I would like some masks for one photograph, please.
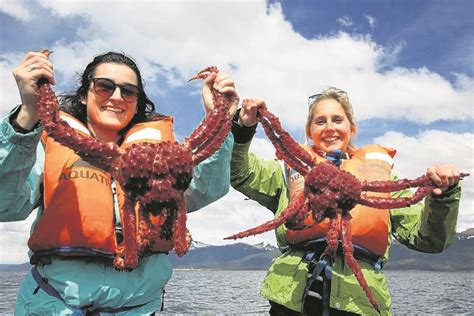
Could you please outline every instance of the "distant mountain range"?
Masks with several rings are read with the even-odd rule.
[[[189,252],[184,256],[180,258],[173,253],[170,253],[170,260],[175,268],[215,269],[242,270],[250,269],[251,270],[264,270],[268,268],[273,258],[281,254],[277,248],[269,244],[259,243],[261,244],[251,245],[243,243],[239,243],[222,246],[214,246],[201,243],[197,243],[193,241]]]
[[[240,270],[265,270],[270,266],[272,259],[280,255],[279,249],[271,245],[262,243],[254,245],[240,243],[222,246],[209,245],[193,240],[190,250],[184,257],[179,258],[172,252],[169,256],[174,268],[189,269],[217,269]],[[474,227],[461,233],[457,233],[453,244],[446,250],[439,254],[430,254],[417,252],[395,242],[391,248],[389,263],[383,268],[393,270],[421,270],[444,271],[474,270]],[[12,271],[25,270],[31,268],[28,263],[12,265],[0,264],[0,271]]]
[[[461,233],[457,233],[454,241],[446,250],[441,253],[435,254],[423,253],[412,250],[398,243],[394,243],[391,248],[389,261],[384,269],[402,270],[425,270],[448,271],[474,270],[474,228],[471,228]]]

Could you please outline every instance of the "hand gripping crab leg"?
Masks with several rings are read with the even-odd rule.
[[[418,189],[412,196],[408,197],[391,198],[377,197],[362,195],[359,198],[358,203],[375,208],[384,209],[403,208],[421,201],[425,197],[436,187],[428,176],[424,175],[412,180],[406,179],[402,179],[395,181],[382,181],[362,182],[362,191],[381,192],[393,192],[411,188],[418,187]],[[470,175],[467,173],[460,173],[460,180]]]
[[[207,116],[190,136],[185,140],[185,144],[193,149],[193,160],[194,164],[198,164],[209,156],[209,153],[215,152],[221,145],[231,128],[231,118],[229,112],[231,104],[226,96],[214,89],[211,89],[212,96],[214,107]],[[212,73],[217,73],[219,70],[213,65],[202,70],[196,75],[192,77],[189,81],[197,79],[205,79]]]

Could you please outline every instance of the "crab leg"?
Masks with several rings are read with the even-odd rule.
[[[366,181],[362,182],[362,191],[381,192],[393,192],[398,191],[412,187],[419,187],[434,186],[431,180],[428,176],[424,175],[412,180],[406,179],[402,179],[394,181],[372,181],[370,182]],[[470,175],[467,173],[461,173],[460,176],[461,179]]]
[[[340,232],[340,226],[339,228],[340,221],[340,217],[336,215],[336,216],[332,217],[329,222],[329,227],[327,232],[326,235],[327,246],[324,251],[321,257],[329,256],[333,260],[335,256],[338,248],[338,243]]]
[[[123,250],[118,252],[114,260],[114,266],[119,270],[130,270],[135,268],[138,264],[137,248],[137,244],[136,235],[137,237],[135,206],[136,202],[129,198],[126,198],[124,204],[124,208],[122,214],[123,235],[124,239],[123,244]]]
[[[197,128],[185,141],[185,145],[192,148],[193,154],[192,160],[195,165],[207,158],[220,147],[231,128],[231,118],[229,113],[230,103],[226,96],[213,89],[211,90],[214,106],[214,108],[211,112],[201,123]],[[216,67],[211,66],[206,68],[189,80],[199,79],[197,78],[204,79],[208,77],[210,73],[219,71]]]
[[[297,143],[293,139],[282,127],[277,117],[267,110],[259,109],[259,119],[265,132],[275,147],[279,156],[279,158],[284,160],[293,168],[303,176],[307,174],[314,165],[314,160],[312,156]],[[284,143],[286,147],[283,146]]]
[[[429,194],[430,191],[433,190],[434,186],[424,186],[426,187],[421,187],[416,191],[414,195],[410,197],[390,198],[377,197],[361,196],[358,202],[363,205],[364,205],[380,209],[390,209],[408,207],[406,206],[412,205],[420,201]]]
[[[288,221],[292,218],[299,215],[300,210],[308,210],[304,206],[305,199],[304,194],[300,194],[293,199],[292,200],[286,209],[276,218],[256,227],[247,230],[233,235],[228,237],[224,238],[224,240],[245,238],[246,237],[263,233],[274,229],[278,227]]]
[[[185,143],[189,144],[191,148],[196,148],[205,141],[209,133],[208,131],[218,124],[220,117],[216,111],[212,111],[201,123],[192,133],[191,135],[187,137]],[[189,82],[193,80],[200,79],[205,79],[213,72],[218,72],[218,68],[214,66],[210,66],[202,70],[197,74],[187,81]],[[215,105],[218,104],[215,96],[213,92],[213,101]],[[217,109],[216,105],[213,109]]]
[[[226,97],[214,90],[212,91],[214,108],[207,116],[190,136],[186,138],[185,143],[189,144],[193,151],[197,151],[199,147],[204,147],[213,140],[212,134],[213,136],[220,132],[222,128],[228,131],[230,130],[231,120],[229,113],[228,113],[230,105]]]
[[[182,198],[177,201],[178,207],[177,213],[177,217],[174,222],[173,228],[173,232],[174,250],[177,256],[181,257],[181,256],[185,255],[189,248],[191,241],[190,235],[187,233],[186,226],[187,213],[184,198]]]
[[[342,224],[341,226],[342,244],[344,252],[344,260],[348,265],[353,272],[357,280],[373,307],[380,313],[380,309],[377,302],[364,277],[358,263],[353,256],[354,248],[353,250],[351,231],[350,223],[351,217],[349,213],[341,217]]]
[[[216,111],[218,116],[219,114],[222,118],[217,126],[212,126],[213,129],[212,132],[206,135],[207,139],[198,147],[193,147],[193,155],[192,160],[195,165],[207,158],[213,153],[218,150],[221,145],[224,141],[227,135],[231,128],[231,119],[228,113],[228,109],[225,107],[219,107]]]

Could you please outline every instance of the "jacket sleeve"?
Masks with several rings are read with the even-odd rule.
[[[44,151],[40,142],[41,132],[41,128],[37,128],[26,134],[22,134],[15,132],[10,123],[8,118],[16,111],[12,111],[10,114],[0,120],[0,221],[4,222],[11,221],[18,221],[26,219],[33,210],[38,202],[40,197],[40,184],[42,180],[42,173],[44,162]]]
[[[443,251],[453,242],[455,235],[455,230],[457,221],[461,191],[460,183],[438,196],[429,195],[425,200],[409,207],[390,210],[391,227],[393,236],[401,243],[412,249],[423,252],[436,253]],[[410,190],[405,190],[392,195],[392,197],[398,197],[411,195]]]
[[[278,211],[279,207],[283,200],[287,201],[287,191],[283,171],[278,161],[266,160],[258,157],[249,151],[251,141],[246,143],[234,143],[231,164],[231,183],[232,187],[263,206],[275,213]]]
[[[193,171],[193,178],[188,188],[184,193],[189,213],[206,206],[224,196],[229,191],[230,183],[230,164],[233,141],[233,137],[230,132],[218,151],[196,166]]]

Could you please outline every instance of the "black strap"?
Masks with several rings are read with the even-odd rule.
[[[383,268],[383,257],[375,254],[363,247],[358,245],[353,245],[354,251],[353,255],[355,259],[371,264],[375,269],[380,270]],[[326,238],[320,238],[296,244],[289,245],[289,249],[294,250],[312,251],[317,253],[322,254],[327,245]],[[337,251],[337,255],[343,256],[343,248],[340,240]]]
[[[308,263],[308,279],[303,294],[301,315],[320,315],[329,316],[329,306],[332,270],[332,261],[328,256],[319,259],[320,253],[312,251],[308,251],[305,256],[305,259]]]
[[[308,264],[308,279],[303,294],[301,315],[317,315],[328,316],[334,313],[334,310],[330,308],[330,296],[332,269],[333,262],[329,256],[321,257],[327,245],[326,238],[321,238],[312,240],[289,246],[290,250],[301,250],[305,251],[305,255],[304,259]],[[359,260],[369,263],[379,270],[382,268],[382,257],[374,254],[362,247],[354,245],[354,257]],[[339,244],[337,254],[342,255],[343,253],[341,241]]]
[[[63,301],[63,299],[60,295],[58,291],[48,284],[48,282],[47,278],[43,278],[39,272],[36,265],[31,270],[32,275],[38,286],[40,288],[45,291],[48,295],[52,296],[62,301]],[[38,291],[38,288],[34,291],[35,295]]]

